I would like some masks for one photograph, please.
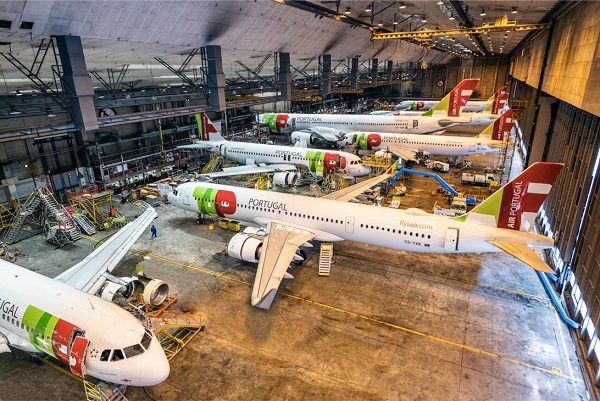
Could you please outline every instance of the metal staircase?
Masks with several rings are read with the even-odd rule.
[[[315,197],[319,198],[323,196],[323,192],[319,184],[314,183],[310,185],[310,189],[312,190],[315,195]]]
[[[201,173],[202,174],[206,174],[214,172],[218,170],[223,164],[223,156],[217,153],[212,156],[207,164],[202,168]]]
[[[44,222],[44,232],[46,240],[62,246],[67,243],[75,241],[81,238],[81,233],[75,222],[71,216],[62,205],[57,202],[48,186],[39,187],[34,191],[40,199],[46,210],[46,218]]]
[[[86,217],[85,212],[82,211],[73,207],[67,207],[67,211],[71,216],[80,230],[84,232],[88,235],[92,235],[96,233],[96,228],[94,224],[91,220]]]
[[[318,275],[327,277],[330,276],[333,256],[333,243],[322,243],[320,247],[320,252],[318,268]]]
[[[40,232],[42,228],[31,230],[26,233],[21,231],[21,229],[26,220],[32,216],[40,204],[40,199],[34,191],[23,204],[20,204],[10,225],[10,228],[5,237],[5,243],[12,244],[20,240],[36,234]]]

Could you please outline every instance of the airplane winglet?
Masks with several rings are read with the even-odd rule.
[[[272,288],[268,293],[261,298],[252,296],[251,302],[252,306],[262,309],[266,310],[270,309],[270,307],[272,303],[277,292],[277,288]]]

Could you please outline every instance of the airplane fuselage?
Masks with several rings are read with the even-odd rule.
[[[138,386],[149,386],[158,384],[165,380],[169,373],[169,364],[162,348],[155,336],[134,317],[116,305],[57,281],[4,261],[0,262],[0,342],[27,352],[40,352],[45,353],[69,365],[73,373],[82,376],[89,375],[107,382]]]
[[[270,131],[284,132],[319,127],[326,127],[338,129],[342,132],[363,131],[420,134],[434,132],[454,125],[468,123],[471,119],[463,117],[431,116],[432,117],[417,116],[409,117],[389,115],[318,114],[305,114],[276,113],[272,114],[260,114],[259,122],[267,125]]]
[[[437,100],[414,100],[412,101],[403,101],[398,104],[394,106],[394,110],[403,111],[410,111],[423,112],[430,109],[440,102]],[[461,112],[476,112],[484,110],[491,102],[487,100],[469,100],[466,104],[462,109]]]
[[[444,216],[433,215],[417,209],[400,210],[315,198],[213,184],[192,182],[180,185],[175,191],[168,195],[169,201],[175,206],[191,211],[265,225],[269,222],[280,222],[316,233],[314,238],[321,241],[348,240],[400,250],[414,252],[448,252],[452,253],[475,252],[496,252],[500,250],[486,240],[503,240],[525,244],[534,247],[550,248],[554,241],[544,236],[527,232],[500,228],[455,220]]]
[[[346,135],[345,141],[356,143],[359,149],[363,149],[376,151],[395,146],[418,150],[428,154],[450,156],[468,155],[499,151],[502,146],[502,141],[498,141],[472,137],[465,137],[457,136],[393,134],[391,133],[382,134],[362,132],[354,132]]]
[[[242,164],[256,164],[261,163],[274,164],[279,163],[301,165],[306,167],[309,171],[318,176],[326,176],[334,171],[345,172],[354,177],[364,176],[370,174],[370,168],[362,164],[360,158],[353,154],[341,151],[312,149],[284,146],[225,141],[217,146],[220,154],[229,159]]]

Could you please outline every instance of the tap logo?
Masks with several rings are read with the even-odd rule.
[[[197,201],[198,207],[201,213],[206,214],[215,214],[221,217],[234,214],[236,210],[236,198],[235,193],[231,191],[208,188],[197,186],[193,192],[193,196]]]

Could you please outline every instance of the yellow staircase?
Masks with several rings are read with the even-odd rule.
[[[320,247],[320,252],[318,268],[318,275],[327,277],[330,276],[333,257],[333,243],[322,243]]]

